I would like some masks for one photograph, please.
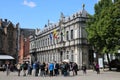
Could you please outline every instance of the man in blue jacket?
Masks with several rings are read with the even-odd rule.
[[[48,68],[50,73],[50,77],[53,76],[54,66],[54,64],[52,63],[50,63]]]

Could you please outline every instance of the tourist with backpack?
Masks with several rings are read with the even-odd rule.
[[[28,68],[28,65],[25,61],[23,64],[23,72],[24,72],[23,76],[26,76],[26,72]]]

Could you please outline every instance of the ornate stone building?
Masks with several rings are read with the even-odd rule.
[[[69,17],[65,17],[63,13],[61,13],[60,19],[58,23],[52,24],[48,21],[48,25],[45,25],[45,26],[44,30],[37,31],[35,36],[31,36],[30,39],[30,47],[31,59],[31,63],[35,62],[33,61],[48,62],[55,61],[60,62],[67,59],[68,60],[72,62],[76,62],[79,66],[82,66],[82,64],[86,64],[88,67],[89,61],[89,48],[87,40],[87,34],[85,29],[86,25],[87,17],[87,13],[83,5],[83,9],[79,12],[76,13]]]

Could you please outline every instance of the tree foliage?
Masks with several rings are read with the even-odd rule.
[[[92,44],[98,52],[103,53],[107,52],[108,53],[116,53],[119,48],[120,50],[120,0],[115,0],[113,3],[112,0],[103,0],[99,1],[97,4],[96,3],[94,8],[95,10],[95,14],[92,16],[91,14],[90,18],[91,18],[87,25],[89,26],[86,29],[88,33],[88,39],[91,45]]]

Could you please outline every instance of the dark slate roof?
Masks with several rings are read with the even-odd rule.
[[[20,33],[24,35],[25,38],[29,37],[30,35],[34,35],[35,33],[35,29],[31,29],[21,28],[20,31]]]

